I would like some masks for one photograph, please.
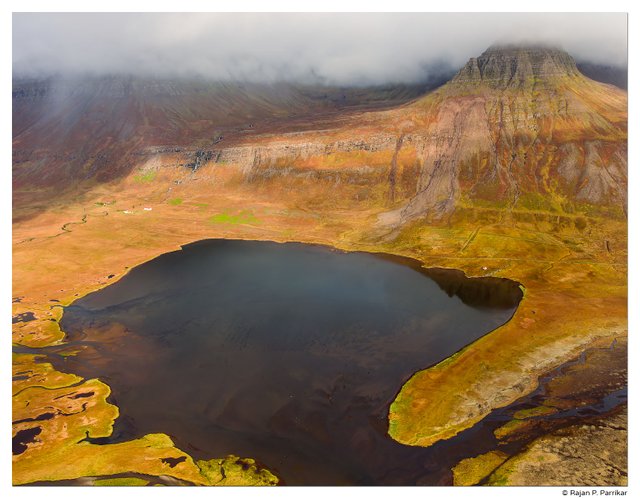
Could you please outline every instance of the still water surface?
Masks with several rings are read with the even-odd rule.
[[[522,295],[516,283],[502,279],[465,279],[459,271],[423,270],[415,260],[364,253],[346,253],[322,246],[224,240],[208,240],[188,245],[135,268],[119,281],[67,306],[61,324],[72,346],[81,346],[80,354],[66,358],[64,368],[86,377],[99,377],[112,387],[112,399],[122,410],[109,443],[155,432],[169,433],[179,447],[202,459],[234,454],[256,459],[290,484],[405,484],[446,482],[447,458],[439,457],[437,450],[405,447],[387,436],[387,410],[401,386],[413,373],[439,361],[510,319]]]

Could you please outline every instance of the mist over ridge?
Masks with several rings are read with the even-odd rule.
[[[276,14],[152,13],[132,14],[110,13],[15,13],[13,17],[13,77],[127,75],[151,78],[204,78],[209,80],[269,83],[283,81],[312,84],[358,86],[421,82],[456,70],[491,45],[498,43],[552,45],[568,51],[579,62],[626,69],[626,14],[498,14],[368,13]]]

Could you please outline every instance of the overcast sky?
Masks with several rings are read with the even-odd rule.
[[[424,79],[437,64],[459,67],[494,43],[521,42],[554,44],[565,49],[578,60],[626,66],[627,19],[625,14],[523,14],[434,14],[426,13],[398,14],[230,14],[122,14],[108,13],[68,14],[64,13],[42,14],[13,14],[13,76],[38,76],[52,73],[133,74],[162,76],[200,75],[218,79],[247,79],[253,81],[293,80],[306,81],[317,79],[332,84],[370,84],[392,82],[414,82]]]

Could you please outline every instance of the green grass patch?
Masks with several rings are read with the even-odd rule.
[[[149,482],[141,478],[131,477],[123,477],[121,478],[110,478],[97,480],[94,482],[94,486],[146,486]]]
[[[288,228],[281,231],[281,236],[288,238],[292,238],[295,237],[298,232],[297,230],[289,228]]]
[[[487,485],[492,486],[507,486],[509,483],[508,479],[509,477],[509,472],[504,471],[499,468],[495,475],[490,477],[489,482],[488,480]]]
[[[516,432],[527,425],[526,421],[519,419],[513,419],[508,422],[500,427],[494,430],[494,434],[497,439],[502,439]]]
[[[260,220],[254,215],[252,211],[248,210],[244,210],[236,213],[232,213],[227,211],[211,216],[209,219],[210,222],[216,224],[261,224]]]
[[[556,413],[558,410],[555,408],[543,405],[532,408],[520,410],[514,413],[514,419],[522,420],[524,419]]]
[[[508,455],[500,451],[492,451],[485,454],[482,454],[476,457],[465,459],[459,462],[452,470],[453,472],[454,486],[469,486],[478,484],[483,479],[490,474],[506,460]]]
[[[176,206],[181,205],[183,201],[183,199],[179,197],[175,197],[177,198],[170,199],[168,202],[169,205]]]
[[[65,357],[72,357],[77,355],[80,351],[78,350],[74,350],[72,351],[62,352],[58,353],[60,356]]]
[[[253,459],[247,458],[240,458],[234,455],[230,455],[223,459],[214,459],[207,461],[196,461],[202,475],[209,480],[211,484],[218,485],[232,486],[237,485],[245,486],[249,485],[254,486],[270,486],[277,485],[279,480],[276,476],[266,469],[259,467]]]
[[[156,171],[149,170],[151,171],[141,172],[135,176],[135,181],[139,183],[147,183],[151,182],[155,179],[157,175]]]
[[[544,211],[555,213],[559,212],[558,208],[550,197],[534,192],[526,192],[521,194],[517,202],[517,207],[529,210]]]

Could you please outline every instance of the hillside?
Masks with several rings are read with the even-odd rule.
[[[626,93],[616,88],[593,82],[579,72],[572,58],[559,50],[544,48],[527,49],[497,46],[488,50],[476,59],[471,59],[447,85],[414,105],[425,112],[427,135],[436,138],[424,152],[427,168],[422,171],[417,194],[402,212],[404,218],[430,213],[441,216],[452,211],[454,205],[495,206],[510,210],[524,209],[574,213],[582,211],[585,204],[605,206],[620,214],[626,212]]]
[[[196,79],[158,79],[127,76],[99,77],[69,78],[55,77],[39,80],[14,80],[13,85],[13,125],[14,185],[18,188],[34,185],[50,186],[53,182],[64,188],[63,182],[94,181],[101,182],[117,178],[129,172],[134,158],[130,157],[148,146],[208,146],[242,140],[261,132],[313,126],[344,111],[393,106],[418,97],[435,82],[422,84],[355,88],[326,87],[285,83],[262,84],[239,82],[212,82]]]

